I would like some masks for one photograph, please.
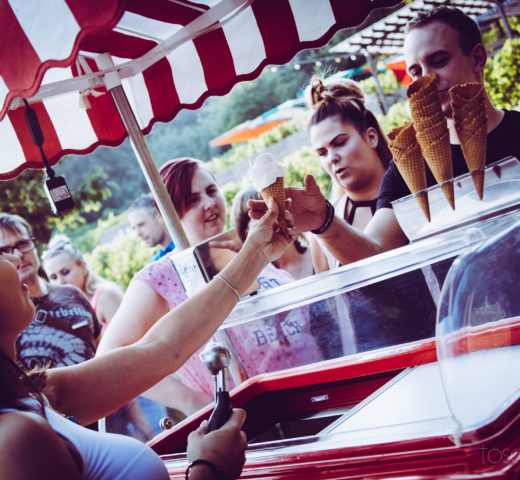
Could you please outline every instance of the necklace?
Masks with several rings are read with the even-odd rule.
[[[356,211],[358,207],[370,207],[373,216],[375,212],[377,204],[377,198],[372,200],[362,201],[355,201],[349,198],[348,198],[346,203],[350,202],[352,206],[346,220],[349,225],[352,225],[355,217]],[[345,212],[346,213],[347,209]]]

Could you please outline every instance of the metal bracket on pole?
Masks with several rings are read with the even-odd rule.
[[[389,107],[387,103],[386,98],[378,77],[377,64],[378,55],[373,55],[366,50],[362,50],[367,59],[370,69],[372,75],[375,81],[379,96],[383,113],[385,116],[388,112]]]
[[[506,12],[500,0],[492,0],[497,6],[498,9],[502,20],[503,20],[504,25],[506,32],[508,38],[512,40],[513,36]]]
[[[105,83],[111,94],[127,132],[131,143],[142,170],[170,234],[178,251],[182,251],[190,246],[187,237],[181,224],[177,213],[173,205],[147,146],[134,114],[116,72],[110,72],[105,79]],[[96,58],[96,62],[101,69],[110,68],[113,64],[112,60],[107,53]]]

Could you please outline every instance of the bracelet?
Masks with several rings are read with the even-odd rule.
[[[209,467],[213,472],[218,480],[223,480],[224,476],[223,472],[218,469],[216,465],[212,462],[204,459],[198,459],[189,464],[189,465],[186,470],[185,476],[185,480],[189,480],[189,476],[191,468],[196,465],[205,465]]]
[[[321,234],[325,232],[330,226],[331,225],[334,218],[335,212],[333,205],[327,200],[325,200],[327,209],[325,222],[324,223],[321,227],[317,229],[311,230],[311,233],[316,234]]]
[[[236,288],[231,285],[231,283],[226,280],[221,273],[220,273],[215,276],[215,277],[221,280],[229,289],[233,291],[239,301],[241,300],[241,297],[239,292]]]

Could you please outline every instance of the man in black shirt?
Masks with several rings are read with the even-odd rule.
[[[414,79],[432,73],[437,75],[439,92],[450,135],[450,141],[454,155],[454,176],[468,172],[454,126],[448,90],[455,85],[470,82],[483,83],[483,72],[487,57],[478,25],[467,15],[455,8],[441,7],[418,15],[408,26],[404,49],[407,70]],[[383,179],[378,198],[377,211],[363,232],[351,227],[341,217],[329,215],[334,212],[328,206],[313,177],[308,175],[305,179],[303,188],[293,187],[286,188],[286,196],[292,199],[290,210],[295,219],[294,227],[301,232],[313,230],[319,235],[331,253],[343,264],[349,263],[405,245],[408,241],[397,220],[390,202],[410,193],[392,161]],[[487,165],[509,155],[520,157],[520,112],[508,112],[495,108],[486,94],[485,105],[488,123]],[[250,201],[252,218],[259,218],[265,207],[260,201]],[[428,186],[436,183],[428,170]]]

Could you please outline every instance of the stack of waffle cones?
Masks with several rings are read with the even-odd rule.
[[[484,174],[483,167],[485,166],[486,156],[487,128],[487,116],[485,110],[485,100],[484,85],[479,83],[474,82],[459,85],[452,87],[449,91],[453,116],[454,124],[461,146],[464,157],[469,171],[473,172],[472,177],[474,184],[480,199],[483,199]]]
[[[448,129],[446,119],[443,113],[437,87],[437,78],[435,74],[429,74],[418,79],[409,86],[407,92],[412,117],[417,139],[425,159],[437,182],[442,183],[453,178],[452,156]],[[454,189],[452,182],[446,182],[441,188],[451,207],[455,210]]]
[[[278,205],[278,209],[279,211],[277,221],[279,228],[279,233],[286,237],[286,238],[290,238],[287,228],[288,228],[287,222],[285,216],[285,208],[286,210],[285,198],[284,181],[283,177],[277,177],[276,181],[261,191],[262,197],[266,204],[269,198],[273,198]]]
[[[415,198],[428,221],[431,221],[427,192],[423,190],[427,188],[424,158],[420,147],[416,139],[416,134],[412,123],[409,122],[392,130],[388,135],[390,149],[393,155],[395,164],[411,192],[415,194]]]

